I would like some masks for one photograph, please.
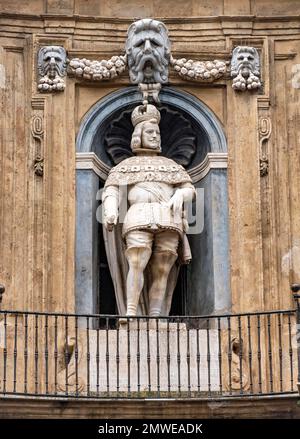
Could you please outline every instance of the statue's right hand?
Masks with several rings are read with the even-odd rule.
[[[104,225],[108,231],[112,231],[114,226],[117,224],[117,217],[115,215],[111,215],[107,217],[104,222]]]

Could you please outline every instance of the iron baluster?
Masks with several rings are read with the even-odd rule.
[[[259,383],[259,393],[262,393],[262,374],[261,355],[261,335],[260,331],[261,327],[260,322],[260,315],[257,315],[257,327],[258,345],[257,355],[258,359],[259,375],[258,385]]]
[[[206,321],[206,325],[207,343],[207,364],[208,382],[208,391],[210,397],[211,395],[211,359],[210,348],[210,344],[209,325],[209,319],[207,319]]]
[[[131,383],[130,377],[131,369],[131,357],[130,338],[130,320],[131,319],[127,318],[127,385],[128,397],[130,397]]]
[[[44,353],[45,357],[45,381],[46,393],[48,396],[49,392],[49,381],[48,360],[48,356],[49,358],[48,351],[48,315],[46,315],[45,318],[45,349]]]
[[[149,324],[149,319],[147,319],[147,330],[146,328],[147,334],[147,360],[148,378],[148,391],[150,397],[151,389],[151,360],[150,347],[150,343]]]
[[[240,384],[240,394],[243,394],[243,374],[242,376],[243,368],[242,360],[243,348],[243,342],[241,334],[241,318],[242,317],[238,316],[238,324],[239,342],[239,364],[240,370],[239,374]]]
[[[217,318],[218,336],[218,356],[219,374],[219,391],[222,396],[223,391],[222,380],[222,359],[221,340],[221,326],[220,317]]]
[[[24,392],[26,395],[27,391],[28,371],[28,316],[29,315],[25,314],[24,324],[25,332],[24,351]]]
[[[13,359],[14,357],[13,368],[13,393],[16,393],[17,377],[17,346],[18,340],[17,336],[18,330],[18,314],[15,314],[14,334],[14,354]]]
[[[253,383],[252,364],[252,351],[251,332],[251,319],[249,315],[247,317],[248,339],[248,352],[249,366],[250,384],[250,392],[253,393]]]
[[[188,376],[188,396],[191,397],[191,371],[190,350],[190,328],[189,330],[190,323],[188,319],[186,323],[187,325],[187,358]]]
[[[288,322],[289,340],[289,349],[290,367],[291,386],[291,391],[293,391],[294,386],[293,367],[293,353],[292,344],[291,325],[291,321],[290,314],[288,314]]]
[[[55,392],[55,396],[57,393],[57,382],[58,364],[58,321],[58,317],[59,316],[55,315],[54,334],[54,378]]]
[[[90,396],[90,343],[89,341],[90,333],[89,322],[90,324],[89,317],[86,317],[86,340],[87,352],[86,356],[87,366],[87,396]]]
[[[38,344],[38,317],[40,316],[36,315],[35,316],[35,392],[37,395],[38,391],[38,363],[39,359]]]
[[[141,388],[140,381],[140,321],[141,320],[137,319],[137,382],[137,387],[138,395],[140,395],[140,386]]]
[[[78,318],[79,317],[75,316],[75,349],[74,353],[75,363],[75,393],[77,397],[79,394],[78,375],[78,360],[79,356],[78,349]]]
[[[156,348],[157,346],[156,354],[157,372],[157,396],[160,397],[160,359],[159,340],[159,332],[158,323],[158,319],[155,319],[156,329]]]
[[[229,381],[229,388],[230,396],[232,393],[232,351],[231,332],[231,324],[230,317],[227,317],[227,321],[228,325],[227,327],[228,331],[228,363]]]
[[[178,391],[180,395],[181,393],[181,363],[180,344],[180,333],[179,318],[177,321],[177,365],[178,371],[177,369],[178,375]]]
[[[268,313],[267,318],[268,336],[268,352],[269,364],[269,368],[270,380],[269,378],[270,384],[270,390],[272,394],[273,392],[273,374],[272,361],[273,361],[272,357],[272,353],[271,334],[271,323],[270,316]]]
[[[170,369],[171,358],[170,351],[170,322],[168,318],[167,323],[167,367],[168,385],[168,394],[170,397],[171,388]]]

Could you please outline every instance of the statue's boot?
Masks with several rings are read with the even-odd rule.
[[[168,250],[162,250],[158,251],[155,251],[152,256],[150,262],[150,266],[152,283],[149,292],[149,315],[153,317],[160,316],[162,307],[163,301],[165,297],[167,285],[169,274],[178,256],[177,254]]]
[[[144,281],[144,271],[151,256],[152,250],[147,247],[132,247],[127,249],[125,253],[129,266],[129,270],[127,278],[127,307],[126,316],[135,316],[137,313],[137,308],[139,300],[140,295],[143,287]]]

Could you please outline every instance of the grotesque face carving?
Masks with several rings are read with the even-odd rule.
[[[131,82],[136,84],[141,83],[166,83],[168,80],[168,66],[170,59],[170,43],[165,25],[157,20],[147,19],[142,19],[132,24],[128,30],[128,35],[126,43],[126,50],[128,61],[129,71]]]
[[[142,148],[144,148],[156,150],[160,150],[160,130],[158,124],[155,122],[145,122],[142,129]]]
[[[38,64],[39,72],[40,76],[47,76],[52,79],[58,76],[65,76],[66,72],[66,52],[64,48],[59,46],[45,46],[40,49],[38,57]]]
[[[259,60],[259,55],[257,50],[253,47],[241,46],[237,46],[233,51],[231,69],[231,74],[233,77],[240,74],[242,77],[247,78],[252,74],[259,77],[259,67],[260,69]]]

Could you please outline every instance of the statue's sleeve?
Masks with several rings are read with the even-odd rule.
[[[104,187],[103,196],[102,194],[103,211],[104,219],[114,216],[116,218],[118,218],[119,208],[119,186],[110,185],[106,187]]]

